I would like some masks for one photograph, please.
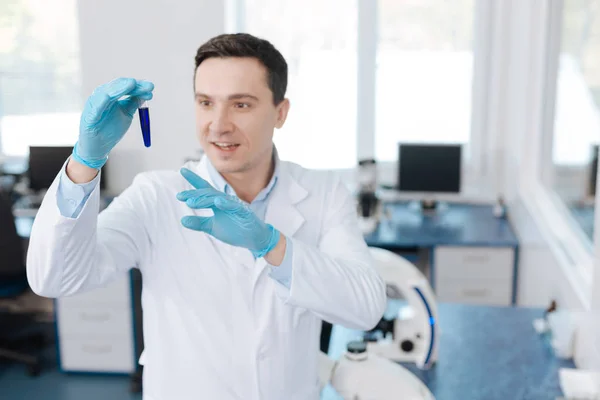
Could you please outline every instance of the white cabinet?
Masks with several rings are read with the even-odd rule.
[[[434,267],[434,288],[439,302],[473,304],[508,306],[512,304],[513,285],[515,258],[515,249],[511,247],[484,247],[438,246],[434,249],[433,263]]]
[[[132,303],[130,277],[129,273],[113,283],[105,287],[69,297],[57,299],[55,305],[61,370],[67,372],[133,373],[136,368]]]

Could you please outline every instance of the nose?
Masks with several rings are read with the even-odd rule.
[[[209,126],[209,130],[211,134],[216,134],[218,135],[231,132],[233,129],[233,125],[231,120],[229,114],[227,107],[214,107],[210,117]]]

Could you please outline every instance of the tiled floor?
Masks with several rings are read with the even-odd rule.
[[[14,365],[8,366],[0,364],[0,400],[21,400],[25,399],[48,400],[142,400],[141,394],[130,394],[130,379],[126,376],[115,376],[93,375],[63,374],[49,364],[39,377],[27,377],[24,367]],[[340,399],[330,386],[322,392],[322,399]]]
[[[55,346],[52,344],[44,353],[44,366],[41,374],[37,377],[31,377],[27,376],[25,367],[17,364],[0,362],[0,400],[117,400],[142,400],[142,394],[131,394],[130,389],[131,381],[129,376],[114,376],[86,374],[66,374],[59,371],[57,367]],[[332,399],[339,398],[329,386],[323,393],[321,398]],[[53,336],[53,331],[50,325],[47,330],[49,337]]]
[[[0,372],[0,399],[5,400],[20,400],[25,399],[48,400],[128,400],[133,399],[140,400],[142,396],[129,393],[129,379],[125,377],[115,377],[80,375],[75,376],[62,374],[55,369],[50,371],[46,370],[38,377],[32,378],[25,375],[23,367],[11,367]]]
[[[25,399],[46,400],[119,400],[142,399],[141,395],[134,395],[129,393],[130,380],[128,376],[81,375],[73,374],[65,374],[58,371],[56,359],[56,347],[51,343],[43,354],[43,368],[41,374],[37,377],[29,377],[24,366],[12,363],[0,363],[0,400],[21,400]],[[54,334],[52,324],[41,324],[42,329],[52,342]]]

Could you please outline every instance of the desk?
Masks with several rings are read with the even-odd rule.
[[[493,207],[488,205],[448,204],[447,208],[431,214],[412,209],[410,203],[391,203],[383,205],[389,210],[390,219],[384,219],[373,233],[366,235],[365,239],[370,246],[397,249],[417,247],[428,248],[441,245],[456,246],[502,246],[513,247],[518,246],[518,241],[510,225],[507,220],[494,217],[493,212]]]
[[[561,367],[575,368],[571,361],[560,360],[554,357],[548,338],[539,335],[533,330],[532,321],[543,315],[543,310],[511,307],[503,307],[439,304],[439,322],[441,330],[438,361],[429,371],[421,371],[413,367],[409,368],[427,385],[438,400],[466,399],[471,400],[505,400],[509,399],[552,400],[562,395],[559,384],[558,371]],[[329,355],[336,360],[344,353],[347,342],[359,336],[359,332],[335,326],[332,333]],[[326,388],[321,400],[336,400],[340,398],[331,388]]]
[[[451,204],[445,205],[438,211],[431,213],[413,209],[410,203],[384,203],[389,217],[382,220],[375,231],[365,236],[368,246],[379,247],[402,253],[407,250],[424,250],[427,255],[430,269],[429,276],[432,285],[440,302],[451,302],[502,306],[516,304],[516,291],[518,268],[518,240],[508,220],[494,217],[492,206],[485,205]]]

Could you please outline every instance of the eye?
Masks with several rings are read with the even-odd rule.
[[[198,104],[203,107],[207,107],[211,105],[211,102],[207,100],[200,100],[199,99]]]
[[[246,103],[235,103],[235,107],[238,108],[243,108],[241,109],[248,108],[250,107],[250,104]]]

